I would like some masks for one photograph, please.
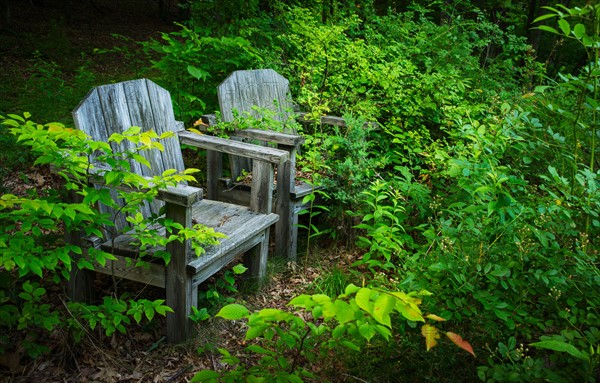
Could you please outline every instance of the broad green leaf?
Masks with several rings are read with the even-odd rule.
[[[421,334],[425,337],[426,343],[426,348],[428,352],[429,350],[437,345],[437,341],[440,337],[439,332],[437,328],[428,324],[424,324],[421,329]]]
[[[246,348],[246,349],[255,353],[259,354],[270,355],[275,356],[276,354],[274,351],[266,349],[258,345],[251,345],[247,347]]]
[[[536,27],[537,29],[553,33],[559,35],[557,34],[561,34],[556,29],[546,25],[542,25],[538,27]]]
[[[361,288],[357,293],[355,299],[356,302],[359,307],[365,311],[369,313],[373,312],[372,311],[372,302],[370,301],[371,291],[370,289],[366,288]]]
[[[391,323],[390,314],[394,308],[396,303],[396,299],[388,294],[382,294],[378,296],[373,305],[373,311],[372,315],[378,322],[387,326],[391,328]]]
[[[372,325],[368,323],[364,323],[359,326],[359,331],[362,336],[368,341],[370,341],[375,334],[376,332],[375,326]]]
[[[565,36],[569,36],[571,32],[571,28],[568,22],[564,19],[559,19],[558,22],[558,24],[560,28]]]
[[[267,325],[263,325],[261,326],[254,326],[250,327],[246,333],[245,338],[247,340],[251,340],[263,335],[265,331],[269,326]]]
[[[235,275],[240,275],[247,271],[249,269],[242,264],[237,264],[232,268]]]
[[[547,14],[540,16],[533,21],[533,23],[537,23],[537,22],[545,20],[551,18],[557,17],[557,14],[551,13],[547,13]]]
[[[454,343],[459,347],[463,349],[471,354],[475,357],[475,354],[471,345],[466,341],[459,335],[455,333],[451,332],[446,332],[447,337]]]
[[[585,34],[586,30],[584,25],[580,23],[579,23],[575,25],[573,29],[573,33],[577,39],[581,39]]]
[[[135,153],[133,153],[132,156],[133,159],[137,162],[149,168],[151,167],[151,165],[149,161],[144,157],[142,155]]]
[[[288,304],[290,306],[294,306],[301,307],[305,308],[312,307],[313,303],[312,298],[311,296],[304,294],[300,294],[302,295],[297,296],[291,300]]]
[[[162,174],[163,177],[167,177],[172,175],[178,172],[177,171],[176,169],[166,169]]]
[[[356,351],[360,351],[360,347],[353,343],[354,342],[346,341],[342,341],[341,343],[345,346],[352,350]]]
[[[195,67],[191,65],[188,65],[187,68],[188,73],[197,79],[205,79],[211,75],[207,72],[201,69]]]
[[[357,286],[351,283],[352,284],[347,285],[345,289],[345,293],[346,295],[350,295],[355,293],[359,291],[360,289],[361,288]]]
[[[235,320],[243,318],[249,316],[249,310],[242,305],[238,304],[230,304],[223,307],[215,316],[224,318],[225,319]]]
[[[336,300],[333,305],[335,313],[335,317],[339,323],[343,324],[348,322],[354,319],[354,311],[351,305],[341,300]]]
[[[582,352],[574,346],[570,344],[563,341],[551,340],[546,341],[542,341],[529,344],[535,347],[547,349],[560,352],[565,352],[581,360],[589,360],[590,356],[586,352]]]
[[[425,321],[420,310],[417,306],[409,304],[397,299],[395,308],[403,317],[409,320],[414,321],[419,321],[423,322]]]
[[[216,372],[211,370],[202,370],[194,375],[190,382],[193,383],[217,382],[220,375]]]

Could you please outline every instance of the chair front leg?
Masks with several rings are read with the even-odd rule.
[[[192,288],[192,278],[187,272],[187,266],[189,262],[190,247],[189,240],[182,243],[178,241],[173,241],[167,245],[167,250],[171,255],[171,259],[169,263],[166,267],[165,284],[166,292],[166,304],[175,311],[172,313],[167,313],[167,340],[171,343],[176,343],[181,342],[187,339],[191,332],[192,325],[189,316],[191,313],[191,307],[196,300],[193,293],[198,290]],[[192,206],[182,206],[166,203],[166,218],[181,224],[185,227],[191,227],[192,211]]]

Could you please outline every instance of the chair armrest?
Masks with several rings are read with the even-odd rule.
[[[194,187],[186,185],[178,185],[176,186],[168,186],[159,190],[157,198],[167,203],[173,204],[175,205],[189,207],[203,199],[203,193],[201,188]],[[100,184],[104,183],[101,174],[102,171],[106,171],[107,169],[103,167],[96,167],[94,174],[91,175],[90,179],[91,183]],[[136,189],[123,185],[111,186],[118,190],[127,191],[141,191]],[[149,180],[151,180],[151,177],[143,177]]]
[[[165,189],[160,189],[158,192],[158,198],[166,203],[175,204],[175,205],[189,207],[202,200],[203,194],[202,189],[190,186],[184,185],[179,185],[175,187],[169,186]]]
[[[199,134],[188,131],[183,131],[178,133],[181,143],[187,145],[199,147],[208,150],[235,155],[280,165],[288,161],[290,156],[287,151],[236,141],[226,139],[217,137]]]
[[[229,133],[231,136],[240,137],[275,143],[281,145],[297,147],[305,142],[305,138],[297,134],[279,132],[257,129],[236,129]],[[206,133],[210,133],[209,127],[216,125],[216,116],[212,114],[204,115],[201,118],[204,125],[200,124],[194,128]]]
[[[279,144],[281,145],[297,147],[305,142],[305,138],[299,135],[287,133],[278,132],[256,129],[237,129],[230,134],[233,136],[246,138],[263,141]]]

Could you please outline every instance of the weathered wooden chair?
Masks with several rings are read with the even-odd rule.
[[[296,260],[298,235],[298,214],[303,207],[302,199],[313,191],[313,186],[304,182],[296,182],[296,154],[304,138],[284,126],[293,112],[293,106],[289,92],[289,80],[270,69],[235,71],[217,87],[222,121],[233,122],[235,110],[241,116],[248,114],[261,119],[261,110],[269,110],[273,112],[271,118],[279,120],[282,125],[281,131],[253,129],[239,129],[229,133],[231,137],[274,144],[277,148],[288,152],[290,159],[277,169],[277,190],[275,211],[281,218],[275,226],[275,255],[285,257],[290,260]],[[245,172],[252,169],[247,160],[236,156],[230,156],[229,160],[231,175],[228,179],[223,179],[223,160],[221,155],[211,153],[208,157],[207,198],[216,200],[246,203],[251,189],[245,184],[237,181]],[[202,120],[207,126],[215,125],[215,115],[205,115]]]
[[[139,126],[145,131],[152,129],[159,134],[166,131],[177,132],[176,136],[164,142],[165,152],[149,151],[144,154],[153,166],[149,169],[138,166],[135,171],[146,176],[158,175],[167,169],[183,170],[184,166],[179,142],[208,150],[212,153],[226,153],[240,155],[253,160],[253,180],[249,207],[228,203],[202,199],[201,189],[185,185],[160,191],[159,197],[166,206],[166,217],[180,223],[185,227],[191,227],[192,221],[203,224],[227,235],[218,245],[209,247],[201,257],[194,256],[189,243],[171,243],[166,250],[172,255],[169,265],[151,264],[149,268],[137,268],[129,266],[126,257],[132,254],[132,239],[126,234],[119,234],[119,238],[104,238],[102,243],[93,244],[115,255],[118,260],[107,263],[104,267],[96,264],[95,271],[110,274],[166,289],[166,304],[175,311],[167,315],[167,337],[170,342],[176,342],[186,339],[192,327],[189,318],[191,306],[197,304],[197,286],[241,254],[246,252],[245,262],[251,277],[260,278],[265,276],[270,228],[279,218],[272,212],[274,165],[281,166],[289,160],[289,152],[281,150],[183,131],[182,124],[175,121],[169,92],[146,79],[142,79],[97,87],[93,89],[73,112],[76,127],[84,131],[94,140],[106,140],[114,132],[121,133],[132,126]],[[89,299],[91,294],[91,273],[84,270],[75,270],[71,278],[71,298],[78,300]],[[145,214],[156,213],[162,204],[153,203],[143,209]],[[70,240],[76,243],[85,243],[78,233],[68,233]],[[126,224],[125,219],[116,220],[116,229],[123,233]]]

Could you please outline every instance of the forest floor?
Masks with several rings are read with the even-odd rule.
[[[118,333],[107,338],[100,329],[86,332],[80,343],[74,343],[71,336],[61,330],[39,335],[51,339],[51,351],[33,359],[24,354],[22,340],[12,334],[0,334],[11,338],[13,347],[0,357],[0,382],[186,382],[198,371],[204,369],[223,370],[217,349],[223,347],[245,360],[244,324],[240,322],[211,319],[198,325],[198,335],[187,343],[180,345],[169,345],[164,341],[165,327],[164,318],[159,318],[147,326],[129,326],[127,335]],[[175,29],[172,22],[162,20],[158,15],[155,1],[141,0],[122,2],[114,0],[75,1],[39,0],[35,1],[11,1],[11,26],[0,31],[0,94],[5,106],[0,105],[0,113],[21,113],[23,105],[16,104],[21,87],[31,74],[27,70],[38,51],[46,59],[54,61],[68,73],[68,67],[76,64],[78,56],[87,55],[93,70],[107,78],[127,76],[128,63],[121,57],[93,55],[94,48],[109,49],[119,42],[111,35],[115,33],[137,40],[160,37],[160,33]],[[315,250],[309,260],[291,266],[280,262],[264,287],[255,294],[238,294],[234,297],[252,309],[267,307],[284,308],[291,298],[306,291],[314,292],[313,282],[319,280],[331,267],[346,268],[357,258],[355,252],[344,248],[329,247],[325,250]],[[6,178],[2,187],[5,191],[26,196],[28,191],[60,187],[60,183],[45,170],[34,169],[14,169],[12,176]],[[147,299],[159,299],[165,292],[130,283],[120,284],[119,289]],[[47,283],[49,304],[68,314],[65,308],[66,295],[63,288]],[[112,282],[107,278],[98,277],[96,288],[108,293]],[[314,366],[316,371],[327,366]]]

